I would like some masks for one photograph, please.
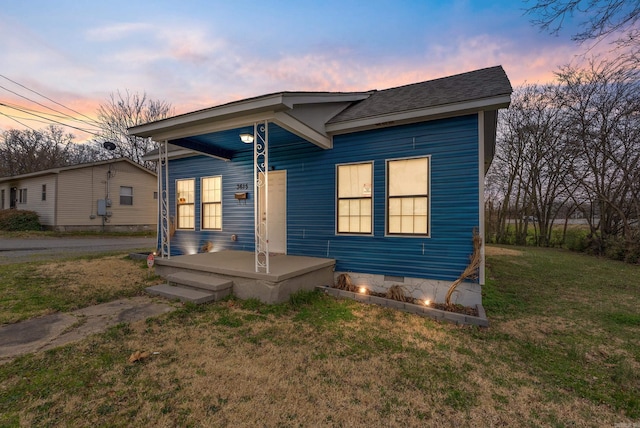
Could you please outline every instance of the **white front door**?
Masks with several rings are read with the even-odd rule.
[[[269,245],[269,253],[275,253],[286,254],[286,230],[286,171],[270,171],[268,174],[268,199],[267,225]],[[262,204],[261,208],[262,220],[265,216],[264,204]]]

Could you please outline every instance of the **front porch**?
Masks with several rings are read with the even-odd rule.
[[[270,254],[270,273],[255,272],[255,252],[226,250],[215,252],[156,259],[155,264],[156,273],[166,279],[169,283],[147,288],[149,293],[177,299],[193,301],[200,303],[213,300],[218,300],[230,294],[242,299],[256,298],[265,303],[280,303],[286,301],[292,293],[301,290],[312,290],[317,286],[332,285],[335,260],[322,258],[279,254]],[[188,290],[184,295],[192,295],[195,299],[181,297],[181,290]]]

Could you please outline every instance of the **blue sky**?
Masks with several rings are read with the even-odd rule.
[[[146,92],[150,98],[166,100],[174,106],[176,113],[182,113],[235,100],[284,90],[301,91],[351,91],[387,88],[501,64],[514,84],[550,82],[557,67],[571,61],[581,50],[570,39],[570,28],[558,37],[549,35],[532,26],[524,12],[527,3],[519,1],[410,1],[406,0],[245,1],[241,0],[125,1],[32,0],[24,1],[2,0],[0,11],[0,74],[92,117],[99,105],[114,91]],[[0,76],[0,102],[41,109],[6,89],[45,103],[51,104]],[[23,127],[0,114],[0,130]],[[36,129],[45,125],[35,122],[23,121]],[[0,113],[16,114],[1,107]]]

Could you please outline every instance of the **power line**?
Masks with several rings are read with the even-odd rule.
[[[21,122],[15,118],[11,116],[1,112],[0,111],[0,115],[2,115],[18,123],[23,126],[32,130],[32,131],[36,131],[35,129]]]
[[[83,123],[92,126],[97,126],[92,123],[90,123],[84,120],[75,118],[74,117],[47,106],[43,104],[22,95],[1,85],[0,84],[0,88],[5,90],[18,96],[26,100],[34,103],[48,109],[60,114],[62,117],[71,119],[71,120]],[[50,114],[48,113],[42,113],[45,114]]]
[[[58,115],[50,113],[42,112],[38,110],[16,104],[5,102],[4,105],[10,108],[19,109],[29,112],[42,114],[51,117],[57,118],[63,120],[69,120],[70,116],[62,114],[63,115]],[[85,121],[79,120],[71,117],[71,120],[75,121],[99,128],[98,126],[90,124]]]
[[[0,77],[1,77],[21,87],[42,97],[62,107],[79,115],[84,117],[95,124],[97,124],[97,122],[89,117],[56,101],[48,97],[17,82],[1,74],[0,73]],[[45,107],[55,111],[57,111],[53,109],[45,106]],[[36,102],[31,100],[29,101]],[[25,98],[27,97],[22,97]],[[65,113],[60,113],[63,114]]]
[[[66,124],[62,122],[39,115],[20,108],[14,107],[0,102],[0,106],[2,106],[16,110],[26,114],[32,115],[45,120],[56,123],[63,126],[68,127],[87,133],[100,137],[101,135],[91,131],[71,125]]]

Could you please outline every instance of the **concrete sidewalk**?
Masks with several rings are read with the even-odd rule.
[[[158,300],[148,296],[139,296],[131,298],[118,300],[77,310],[69,313],[58,313],[0,327],[0,364],[5,363],[23,354],[47,350],[80,340],[92,334],[103,332],[110,326],[125,322],[132,322],[142,320],[173,311],[178,307],[166,301]]]

